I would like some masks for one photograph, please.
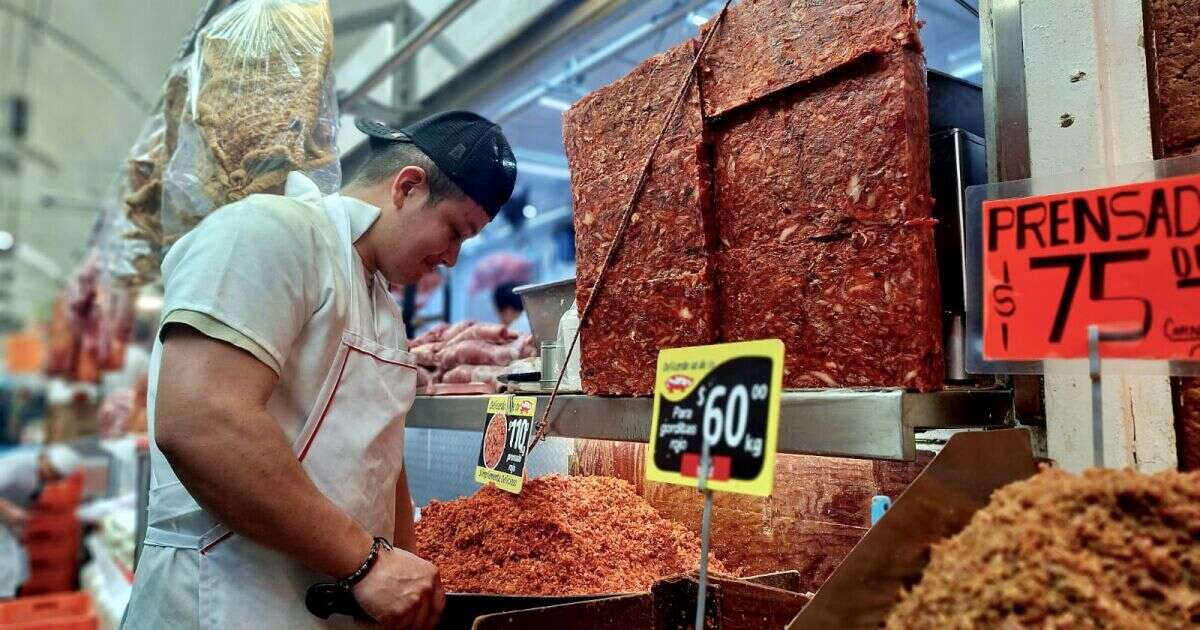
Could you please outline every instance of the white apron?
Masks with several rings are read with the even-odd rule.
[[[416,371],[412,355],[402,349],[406,343],[402,318],[381,274],[376,274],[372,289],[373,313],[359,313],[362,268],[355,260],[349,216],[341,203],[325,198],[324,207],[338,234],[350,286],[348,323],[339,348],[313,409],[294,445],[295,454],[318,489],[371,533],[391,540],[394,534],[396,484],[403,465],[404,419],[415,397]],[[208,523],[190,523],[191,535],[181,535],[178,522],[166,529],[155,528],[156,514],[149,514],[146,544],[199,550],[199,625],[203,628],[301,628],[357,625],[347,616],[337,615],[325,622],[310,614],[304,605],[305,593],[312,584],[330,579],[279,553],[233,533],[206,514]],[[192,500],[180,484],[169,489],[179,493],[177,500],[163,500],[164,506]]]

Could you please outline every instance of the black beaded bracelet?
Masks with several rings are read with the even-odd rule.
[[[348,576],[339,580],[337,585],[344,589],[349,589],[365,578],[378,559],[381,548],[389,550],[393,548],[390,542],[384,538],[375,536],[372,546],[368,555],[358,569]]]

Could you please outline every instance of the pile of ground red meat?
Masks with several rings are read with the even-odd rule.
[[[450,592],[556,595],[646,591],[659,578],[697,570],[700,542],[696,535],[678,523],[665,519],[625,481],[606,477],[574,477],[554,475],[527,481],[519,496],[486,485],[473,496],[448,502],[434,502],[421,510],[421,518],[416,525],[418,553],[438,566],[445,589]],[[712,572],[726,571],[714,558],[709,565]]]
[[[1200,473],[1167,472],[1149,476],[1126,470],[1091,470],[1080,476],[1049,469],[1032,478],[1000,489],[961,534],[936,546],[921,582],[904,598],[886,623],[888,628],[1040,627],[1044,628],[1179,628],[1200,626]]]

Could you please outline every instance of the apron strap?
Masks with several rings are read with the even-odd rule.
[[[201,545],[201,541],[202,537],[193,535],[174,532],[164,530],[153,527],[147,527],[144,543],[148,545],[186,549],[199,549]]]

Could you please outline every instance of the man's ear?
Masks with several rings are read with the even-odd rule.
[[[415,166],[406,166],[398,172],[392,182],[391,195],[394,206],[398,208],[402,207],[405,199],[413,193],[414,189],[426,183],[426,174],[422,168]]]

